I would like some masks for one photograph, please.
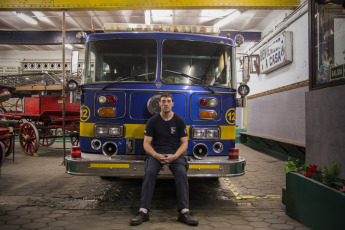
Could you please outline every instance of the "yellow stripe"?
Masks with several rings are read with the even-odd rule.
[[[90,167],[93,168],[129,168],[130,165],[128,164],[113,164],[107,163],[109,164],[95,163],[90,163]]]
[[[96,123],[91,123],[81,122],[80,125],[80,136],[87,137],[94,137],[94,124]]]
[[[145,124],[125,124],[125,129],[126,131],[125,138],[132,137],[136,138],[137,139],[143,139],[144,137],[144,133],[146,126]]]
[[[132,137],[136,138],[137,139],[143,139],[144,137],[144,132],[146,125],[147,124],[125,124],[124,123],[126,132],[125,134],[125,138]],[[80,122],[80,136],[87,137],[94,137],[94,127],[95,123]],[[221,130],[221,140],[234,140],[235,138],[235,126],[220,126]],[[188,124],[187,128],[188,138],[189,136],[189,131],[190,127]]]
[[[190,166],[189,164],[189,169],[218,169],[221,167],[218,165],[212,165],[196,164],[191,164]]]
[[[236,127],[234,126],[220,126],[221,130],[221,138],[219,139],[224,140],[234,140],[236,135]]]

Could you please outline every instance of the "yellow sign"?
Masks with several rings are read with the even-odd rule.
[[[230,125],[234,125],[236,121],[236,113],[234,108],[232,108],[228,110],[225,115],[225,118],[228,124],[229,123]]]
[[[90,110],[87,106],[83,105],[84,106],[81,106],[80,116],[80,120],[83,122],[87,121],[90,117]]]

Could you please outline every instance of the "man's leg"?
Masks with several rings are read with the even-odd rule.
[[[175,178],[175,185],[177,194],[178,204],[178,209],[179,211],[183,209],[189,209],[189,187],[187,175],[188,168],[188,164],[185,158],[183,157],[179,157],[179,158],[172,162],[169,167],[173,174]]]
[[[154,158],[148,155],[145,161],[145,175],[143,180],[141,196],[140,207],[138,214],[133,218],[131,219],[130,224],[130,225],[134,226],[142,224],[142,222],[148,221],[149,220],[149,216],[148,212],[150,209],[156,181],[157,176],[162,167],[162,165]]]
[[[158,161],[154,158],[150,156],[147,156],[147,158],[145,161],[145,175],[143,181],[141,195],[140,208],[144,208],[150,211],[151,203],[154,192],[156,181],[157,176],[160,171],[162,167],[162,166],[159,161]]]
[[[187,162],[185,158],[181,157],[176,160],[170,164],[170,169],[174,175],[175,179],[175,184],[177,193],[178,205],[178,209],[179,213],[178,217],[178,221],[187,224],[187,225],[196,226],[198,225],[198,221],[191,216],[189,209],[189,186],[188,182],[187,173],[189,167]]]

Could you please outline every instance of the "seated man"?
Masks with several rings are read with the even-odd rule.
[[[188,142],[186,126],[184,119],[171,110],[174,104],[172,96],[170,93],[164,93],[160,98],[159,104],[161,108],[161,112],[156,114],[148,120],[146,127],[143,147],[148,155],[145,164],[145,175],[143,181],[139,213],[130,222],[131,225],[140,225],[141,223],[149,220],[149,213],[157,176],[164,165],[167,165],[172,172],[175,178],[175,184],[177,193],[178,205],[178,221],[194,226],[198,226],[198,221],[192,218],[189,211],[189,187],[187,173],[189,166],[183,155],[186,151],[188,146]]]

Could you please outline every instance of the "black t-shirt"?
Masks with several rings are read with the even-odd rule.
[[[168,121],[163,120],[159,113],[152,117],[148,120],[144,134],[147,136],[152,137],[152,146],[157,153],[164,154],[174,154],[181,145],[180,138],[187,136],[187,132],[186,125],[184,119],[175,113],[172,118]]]

